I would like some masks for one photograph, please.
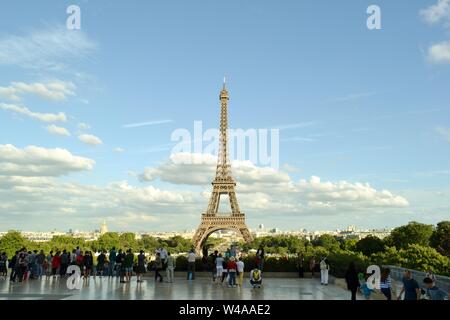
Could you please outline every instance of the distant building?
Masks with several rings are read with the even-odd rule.
[[[102,235],[108,232],[108,227],[107,229],[106,221],[104,220],[100,228],[100,234]]]

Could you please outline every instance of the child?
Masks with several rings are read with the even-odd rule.
[[[371,292],[374,290],[369,289],[366,282],[366,278],[364,274],[359,272],[358,277],[360,285],[360,289],[365,298],[368,299],[370,298]]]
[[[254,288],[260,288],[262,284],[262,279],[261,272],[259,269],[255,268],[250,273],[250,283],[253,289]]]

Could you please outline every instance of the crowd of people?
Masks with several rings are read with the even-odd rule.
[[[78,247],[71,251],[63,250],[51,251],[47,254],[40,250],[27,251],[26,247],[18,251],[9,259],[4,251],[0,256],[0,276],[14,283],[46,277],[61,278],[71,276],[68,272],[69,266],[74,265],[78,266],[84,279],[97,276],[117,277],[121,283],[129,283],[135,274],[137,283],[142,283],[144,274],[153,270],[155,282],[163,282],[165,277],[167,283],[173,283],[176,266],[176,258],[164,248],[157,249],[154,254],[154,260],[150,262],[143,249],[135,255],[131,249],[125,250],[113,248],[108,252],[104,250],[95,254],[96,259],[91,251],[83,251]],[[243,286],[245,264],[236,247],[232,246],[222,253],[217,250],[208,255],[208,249],[204,250],[202,262],[211,273],[213,284],[234,288]],[[436,277],[430,269],[422,282],[422,288],[413,277],[413,273],[407,269],[403,276],[401,290],[395,298],[407,300],[441,300],[448,299],[448,294],[436,286]],[[371,274],[358,272],[354,262],[350,262],[345,277],[351,300],[356,300],[358,290],[368,300],[375,291],[368,283]],[[255,261],[256,267],[250,271],[249,282],[253,288],[260,288],[262,284],[262,274],[265,257],[264,249],[261,245],[256,252]],[[320,279],[321,285],[328,285],[328,276],[330,269],[330,264],[326,256],[322,256],[318,264],[313,257],[309,262],[309,269],[313,278],[316,270],[320,270]],[[381,273],[379,292],[383,294],[386,300],[392,300],[394,291],[390,268],[384,268]],[[187,254],[187,280],[195,280],[195,276],[197,256],[193,249]],[[304,278],[304,257],[299,254],[298,261],[299,278]]]

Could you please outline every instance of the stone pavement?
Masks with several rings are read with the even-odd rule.
[[[57,300],[61,299],[78,300],[138,300],[143,299],[148,300],[169,299],[182,300],[186,299],[195,300],[250,300],[254,299],[269,300],[285,299],[290,300],[349,300],[349,292],[338,286],[332,284],[321,286],[319,279],[277,278],[264,279],[263,287],[259,289],[252,289],[246,278],[242,288],[229,288],[225,285],[213,284],[209,278],[198,278],[193,281],[189,281],[183,278],[175,278],[174,283],[155,283],[153,279],[149,277],[141,284],[135,283],[137,278],[133,277],[131,283],[121,284],[116,278],[96,277],[84,282],[81,290],[67,290],[65,279],[44,278],[40,280],[30,280],[23,283],[16,283],[12,284],[7,280],[0,280],[0,300],[11,299],[34,299]]]

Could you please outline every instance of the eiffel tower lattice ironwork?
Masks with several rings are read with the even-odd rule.
[[[245,223],[245,214],[240,211],[235,191],[236,183],[231,174],[231,170],[229,160],[227,135],[228,123],[228,115],[227,108],[229,97],[225,84],[225,78],[223,88],[220,93],[221,110],[220,117],[220,133],[218,158],[215,178],[212,183],[213,188],[208,207],[206,212],[202,214],[201,222],[193,238],[193,244],[196,251],[201,252],[203,244],[211,233],[222,229],[234,230],[239,233],[248,242],[252,240],[250,232]],[[231,209],[231,213],[218,213],[221,195],[228,195]]]

